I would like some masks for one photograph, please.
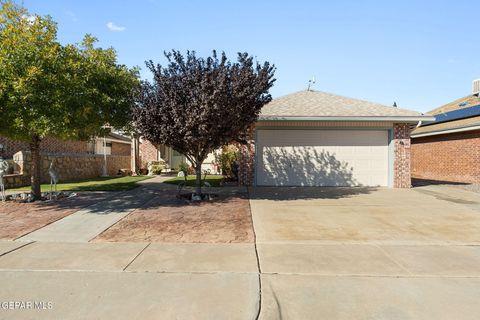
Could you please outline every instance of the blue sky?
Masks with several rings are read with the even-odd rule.
[[[126,1],[118,0],[24,0],[23,5],[34,13],[51,15],[59,24],[59,40],[65,43],[79,42],[87,32],[99,38],[101,47],[113,47],[117,50],[120,62],[130,66],[141,66],[144,79],[150,77],[143,64],[146,59],[164,63],[163,51],[173,49],[197,51],[199,55],[207,55],[214,49],[226,52],[232,60],[238,51],[247,51],[260,61],[267,60],[275,64],[277,81],[271,92],[274,97],[305,89],[312,75],[316,78],[315,89],[391,105],[395,100],[399,106],[420,111],[427,111],[470,93],[472,80],[480,77],[480,42],[478,30],[479,1],[420,1],[339,0],[335,1],[239,1],[179,0],[173,1],[151,0]]]

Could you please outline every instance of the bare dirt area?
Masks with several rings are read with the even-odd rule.
[[[16,202],[14,201],[0,202],[0,239],[5,240],[13,240],[56,221],[84,208],[100,201],[104,200],[112,195],[112,193],[104,192],[82,192],[73,197],[60,199],[56,201],[49,201],[29,203]]]
[[[247,192],[222,193],[215,200],[198,203],[192,203],[176,197],[176,191],[168,191],[164,190],[144,207],[133,212],[123,219],[95,238],[94,241],[128,242],[166,242],[201,243],[238,243],[253,242],[254,237],[253,232],[252,221]]]

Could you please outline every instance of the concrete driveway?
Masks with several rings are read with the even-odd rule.
[[[407,190],[379,188],[257,188],[252,191],[251,207],[261,270],[262,298],[262,319],[477,319],[480,310],[480,246],[480,194],[444,187],[424,187]]]

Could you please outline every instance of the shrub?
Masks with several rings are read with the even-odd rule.
[[[215,155],[217,164],[219,163],[223,175],[227,177],[232,179],[236,179],[236,170],[238,155],[238,151],[239,151],[237,147],[233,145],[228,145],[223,147],[221,153]]]
[[[155,161],[151,161],[148,163],[148,167],[149,173],[157,175],[161,174],[162,170],[163,170],[166,168],[166,164],[164,160],[153,160]]]
[[[190,165],[185,162],[183,162],[178,165],[178,169],[179,173],[180,171],[184,172],[185,175],[194,175],[195,173],[195,169]]]

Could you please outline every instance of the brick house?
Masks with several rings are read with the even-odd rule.
[[[435,121],[421,126],[412,131],[412,177],[421,180],[432,180],[442,182],[480,183],[480,127],[480,80],[477,80],[472,94],[432,110],[428,114],[435,116]]]
[[[181,163],[185,163],[189,164],[189,162],[184,155],[163,144],[156,145],[147,140],[140,137],[134,140],[132,148],[132,171],[136,172],[140,169],[146,169],[149,161],[164,160],[168,166],[168,170],[173,169],[177,169]],[[209,170],[214,174],[216,171],[214,153],[210,153],[201,167],[205,170]]]
[[[46,137],[41,141],[41,150],[43,153],[54,154],[63,154],[67,153],[72,154],[103,154],[103,138],[96,138],[90,141],[61,140],[56,138]],[[109,133],[106,137],[106,146],[105,151],[107,155],[118,155],[129,156],[131,152],[131,139],[127,137],[114,133]],[[20,151],[25,151],[29,150],[29,144],[26,142],[13,140],[3,136],[0,136],[0,156],[5,159],[12,159],[14,154]]]
[[[139,169],[147,169],[148,163],[151,161],[164,160],[168,166],[168,169],[173,169],[178,167],[181,162],[186,162],[186,158],[183,155],[169,147],[164,145],[158,145],[154,144],[147,140],[141,137],[133,138],[131,155],[132,159],[132,168],[131,168],[133,172],[139,172]]]
[[[131,139],[116,133],[110,133],[104,137],[92,139],[91,141],[66,141],[48,137],[42,140],[41,145],[41,178],[42,182],[49,182],[48,169],[50,162],[53,162],[59,172],[61,181],[65,181],[97,177],[103,174],[105,169],[107,174],[113,176],[117,174],[120,169],[129,169],[131,160]],[[0,136],[0,156],[9,161],[11,170],[5,178],[7,188],[29,185],[30,175],[31,156],[28,143],[14,140]]]
[[[249,145],[241,147],[239,182],[244,185],[271,186],[385,186],[399,188],[407,188],[411,186],[410,166],[410,127],[420,121],[431,121],[435,118],[417,112],[317,91],[307,90],[284,96],[274,100],[264,107],[256,124],[251,128]]]

